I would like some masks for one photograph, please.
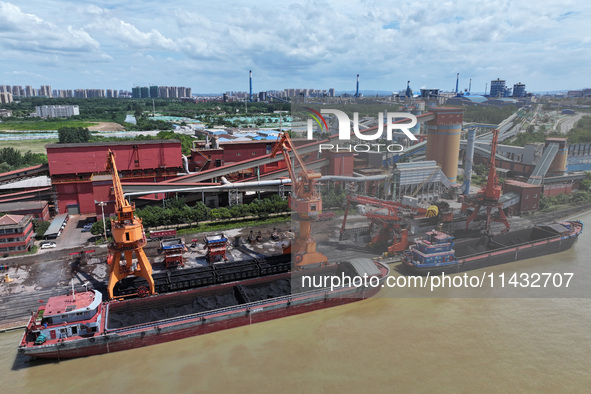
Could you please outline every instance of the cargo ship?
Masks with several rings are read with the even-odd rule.
[[[318,267],[206,286],[200,288],[125,300],[103,301],[101,292],[93,290],[52,297],[32,315],[18,348],[19,353],[38,358],[52,358],[63,359],[95,355],[131,349],[185,338],[344,304],[367,298],[377,294],[389,272],[388,266],[379,262],[360,258],[349,262],[331,263]],[[359,286],[343,281],[343,286],[333,288],[316,285],[323,279],[335,275],[342,277],[366,277],[370,280]]]
[[[415,239],[415,244],[402,254],[402,264],[413,274],[428,275],[449,274],[467,271],[560,252],[569,249],[574,243],[583,230],[583,224],[579,221],[565,221],[563,222],[540,225],[525,229],[506,232],[491,236],[483,236],[478,238],[455,240],[453,236],[439,231],[428,232],[426,238]]]

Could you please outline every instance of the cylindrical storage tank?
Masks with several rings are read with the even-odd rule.
[[[548,170],[547,175],[550,176],[561,176],[565,174],[567,169],[567,161],[568,151],[567,140],[564,138],[548,138],[546,140],[545,149],[548,149],[549,144],[558,144],[559,146],[558,151]]]
[[[460,145],[460,138],[463,119],[463,109],[446,107],[442,107],[433,109],[436,115],[436,119],[427,123],[428,138],[427,143],[426,160],[434,160],[441,166],[444,173],[453,184],[457,181],[457,174]]]

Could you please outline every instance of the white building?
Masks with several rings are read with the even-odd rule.
[[[43,106],[36,106],[36,112],[37,116],[43,118],[66,117],[74,116],[80,114],[78,105],[66,105],[62,106],[58,105],[47,105]]]

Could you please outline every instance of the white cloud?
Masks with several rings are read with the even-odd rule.
[[[401,90],[409,79],[413,86],[454,88],[456,71],[461,73],[460,86],[470,78],[480,91],[486,82],[501,76],[509,83],[521,81],[530,89],[576,89],[591,69],[591,34],[588,24],[591,14],[590,7],[581,1],[565,0],[558,3],[548,0],[531,1],[483,0],[382,2],[375,0],[312,0],[290,3],[262,0],[250,3],[232,0],[222,2],[148,1],[103,1],[99,6],[79,0],[30,0],[27,10],[35,10],[34,16],[9,3],[0,2],[0,47],[10,52],[12,59],[23,58],[20,68],[32,67],[26,52],[36,51],[52,54],[51,61],[75,68],[100,60],[107,76],[117,81],[186,85],[193,84],[194,91],[213,91],[245,89],[247,70],[254,69],[256,89],[278,89],[301,86],[353,90],[355,74],[360,73],[362,89]],[[63,55],[72,60],[66,65]],[[129,56],[140,52],[143,56]]]
[[[57,53],[66,54],[76,52],[100,52],[100,44],[95,40],[84,30],[75,28],[69,25],[61,26],[48,22],[35,15],[25,13],[18,7],[13,4],[5,2],[0,2],[0,47],[14,50],[47,53]]]

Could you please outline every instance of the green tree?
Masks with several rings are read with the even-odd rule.
[[[91,230],[91,234],[96,235],[103,235],[104,233],[103,221],[101,219],[92,224]],[[111,221],[108,219],[106,219],[106,227],[107,231],[111,230]]]
[[[76,127],[63,127],[58,130],[59,143],[81,143],[88,142],[91,136],[91,134],[88,128]]]

